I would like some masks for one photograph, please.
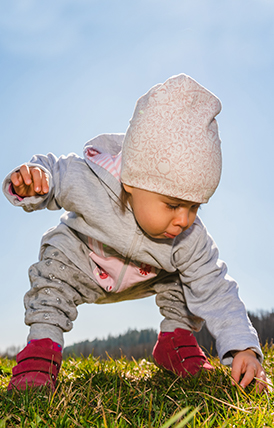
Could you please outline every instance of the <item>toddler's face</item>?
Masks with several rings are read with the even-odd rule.
[[[129,186],[124,184],[125,191],[130,194],[129,201],[133,210],[136,219],[140,227],[150,236],[155,239],[163,239],[168,238],[173,239],[183,231],[184,231],[191,227],[196,217],[197,211],[200,205],[199,203],[192,202],[171,197]]]

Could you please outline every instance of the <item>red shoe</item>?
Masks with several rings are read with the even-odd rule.
[[[61,365],[62,359],[61,346],[57,344],[47,337],[46,339],[34,340],[32,341],[18,354],[16,359],[18,364],[12,370],[13,375],[8,386],[8,391],[15,389],[23,391],[27,388],[32,388],[46,386],[50,388],[53,392],[55,389],[57,376]],[[56,350],[60,347],[60,351]]]
[[[201,348],[199,346],[193,334],[187,330],[178,328],[172,333],[159,333],[158,339],[152,354],[157,365],[163,367],[181,377],[186,377],[189,375],[194,375],[201,370],[213,370],[213,368],[207,359]]]

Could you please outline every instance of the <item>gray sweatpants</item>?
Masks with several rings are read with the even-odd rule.
[[[43,254],[42,260],[31,266],[29,272],[31,287],[24,297],[25,311],[25,323],[30,326],[29,340],[35,339],[50,338],[64,347],[63,333],[72,330],[73,322],[77,317],[77,306],[84,303],[91,303],[102,304],[143,298],[156,294],[156,302],[164,318],[161,324],[161,331],[173,331],[177,328],[199,331],[204,321],[189,312],[185,302],[182,284],[177,273],[162,272],[154,279],[139,283],[119,293],[107,292],[98,285],[94,277],[86,275],[59,250],[48,245]]]

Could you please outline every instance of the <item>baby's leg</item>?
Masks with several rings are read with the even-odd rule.
[[[53,247],[47,247],[40,262],[36,263],[30,267],[29,274],[31,285],[31,289],[26,293],[24,301],[26,310],[25,315],[25,323],[31,326],[28,340],[37,339],[41,339],[47,337],[63,346],[63,333],[71,330],[73,326],[73,322],[77,316],[77,306],[85,302],[92,303],[96,301],[105,294],[104,290],[89,277],[81,271],[59,250]]]
[[[177,375],[184,377],[188,375],[193,375],[202,370],[210,370],[213,368],[208,361],[205,355],[197,343],[192,331],[200,331],[204,320],[193,315],[187,308],[181,283],[179,277],[176,275],[169,279],[169,283],[163,283],[155,285],[156,294],[156,302],[160,309],[161,314],[165,317],[161,324],[161,331],[153,351],[153,356],[156,363],[161,366]]]
[[[172,332],[177,328],[186,329],[192,331],[199,331],[202,327],[203,323],[202,319],[192,314],[187,307],[181,282],[177,273],[175,273],[166,278],[163,282],[155,284],[154,289],[156,293],[156,304],[159,306],[160,312],[164,317],[164,319],[161,323],[161,331],[166,332]]]
[[[31,289],[26,293],[24,302],[26,310],[25,317],[26,324],[31,326],[28,338],[28,344],[17,356],[18,365],[13,368],[13,376],[8,386],[8,390],[16,389],[23,390],[28,386],[33,387],[47,386],[54,390],[62,359],[61,350],[63,346],[63,333],[72,329],[72,322],[77,318],[77,306],[85,302],[92,303],[103,297],[105,291],[89,277],[78,269],[62,252],[52,247],[47,247],[41,261],[31,266],[29,273],[31,285]]]

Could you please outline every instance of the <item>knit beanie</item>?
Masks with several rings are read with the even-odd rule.
[[[221,169],[222,164],[220,142],[217,123],[215,117],[221,110],[220,100],[213,94],[190,77],[184,74],[170,77],[165,83],[154,86],[138,100],[123,143],[121,181],[127,185],[173,197],[205,204],[215,191],[220,181]]]

